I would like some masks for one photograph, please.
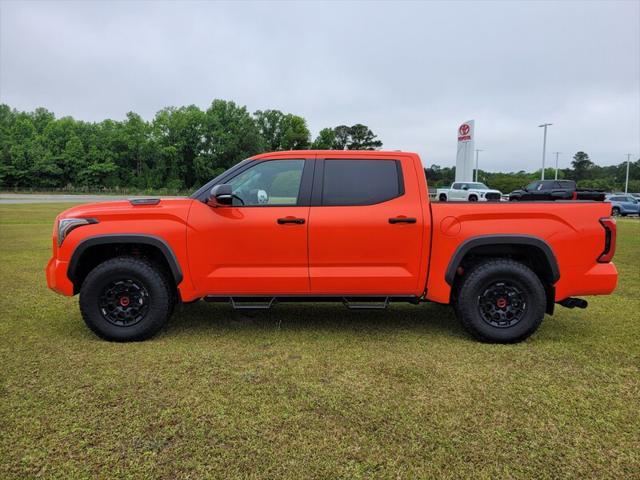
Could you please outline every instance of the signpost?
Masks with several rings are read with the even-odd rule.
[[[558,178],[558,159],[559,155],[563,152],[554,152],[555,156],[556,154],[555,167],[555,180],[559,179]]]
[[[554,124],[549,123],[545,123],[541,125],[538,126],[544,128],[543,144],[542,157],[542,167],[541,180],[545,180],[545,169],[546,151],[547,129],[547,127],[552,125]]]
[[[626,173],[625,188],[625,194],[629,193],[628,192],[629,172],[629,167],[631,154],[629,153],[628,152],[627,157]]]
[[[470,120],[465,122],[458,127],[456,168],[455,179],[456,182],[469,182],[473,181],[473,164],[474,142],[475,133],[474,130],[474,120]]]
[[[475,159],[475,182],[478,182],[479,163],[478,159],[479,155],[479,152],[484,151],[480,149],[475,149],[476,156]]]

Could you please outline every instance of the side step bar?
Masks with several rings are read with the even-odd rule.
[[[381,303],[379,300],[360,300],[356,301],[350,300],[345,297],[342,303],[349,309],[355,310],[370,309],[379,309],[383,310],[388,308],[389,304],[389,297],[385,297]]]
[[[268,310],[274,305],[276,300],[275,297],[272,298],[268,301],[261,301],[259,300],[255,301],[233,298],[235,297],[230,297],[229,300],[233,309],[236,310]]]
[[[406,302],[414,304],[418,304],[425,300],[415,296],[361,296],[357,295],[353,296],[308,296],[304,295],[296,296],[269,297],[249,296],[210,295],[203,298],[208,302],[215,302],[230,303],[235,310],[266,310],[272,308],[276,303],[299,302],[331,302],[344,304],[347,308],[356,310],[371,309],[386,309],[391,302]]]

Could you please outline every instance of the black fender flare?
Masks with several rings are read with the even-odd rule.
[[[106,234],[89,237],[81,241],[76,247],[72,254],[67,271],[67,277],[74,283],[79,264],[80,259],[85,251],[90,248],[97,245],[120,244],[140,244],[149,245],[158,248],[165,258],[177,285],[181,283],[183,279],[183,274],[174,252],[165,240],[157,236],[144,234]]]
[[[544,240],[538,237],[529,235],[518,235],[505,234],[501,235],[486,235],[469,238],[461,243],[457,248],[448,265],[445,275],[445,280],[449,285],[453,285],[456,271],[461,262],[464,257],[471,249],[482,246],[499,245],[519,245],[535,247],[541,251],[545,257],[550,267],[552,278],[551,278],[553,285],[560,279],[560,273],[556,257],[550,245]]]

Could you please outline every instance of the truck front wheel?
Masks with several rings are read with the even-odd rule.
[[[468,269],[457,289],[454,307],[458,318],[467,331],[476,338],[482,341],[496,343],[514,343],[524,340],[536,331],[544,318],[546,302],[545,290],[538,276],[524,264],[508,259],[492,259],[480,263]]]
[[[166,322],[172,309],[173,296],[167,280],[160,270],[150,263],[142,259],[134,257],[116,257],[101,263],[91,271],[83,283],[80,293],[80,310],[83,318],[88,327],[101,338],[112,341],[137,341],[149,338],[159,331]]]

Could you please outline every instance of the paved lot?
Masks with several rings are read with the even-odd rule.
[[[138,198],[153,197],[152,195],[146,196],[122,195],[111,195],[57,194],[22,194],[2,193],[0,196],[0,204],[16,204],[39,203],[60,203],[64,202],[83,203],[119,200],[133,198]]]

